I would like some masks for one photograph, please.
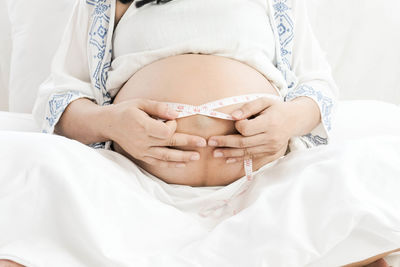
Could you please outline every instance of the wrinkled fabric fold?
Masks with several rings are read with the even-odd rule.
[[[76,141],[53,135],[10,132],[0,132],[0,144],[3,149],[0,155],[1,168],[0,175],[0,257],[13,256],[32,266],[263,266],[338,266],[368,258],[400,247],[400,200],[398,192],[400,185],[400,138],[396,136],[380,136],[293,152],[255,172],[253,181],[245,193],[226,203],[226,199],[239,190],[245,181],[244,177],[225,187],[194,187],[168,184],[142,170],[122,155],[105,149],[94,150]]]

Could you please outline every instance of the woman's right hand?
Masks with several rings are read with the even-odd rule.
[[[177,126],[176,119],[179,113],[174,110],[170,110],[167,104],[165,103],[144,99],[133,99],[115,104],[109,105],[109,121],[106,132],[106,136],[120,146],[124,151],[137,160],[143,161],[151,165],[162,167],[185,167],[186,162],[192,161],[200,159],[200,154],[195,151],[186,151],[170,148],[179,146],[198,147],[205,147],[207,143],[205,139],[201,137],[175,132]],[[151,117],[151,116],[166,120],[166,123]]]

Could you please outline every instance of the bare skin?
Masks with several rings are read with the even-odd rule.
[[[208,55],[180,55],[162,59],[146,66],[135,73],[119,92],[114,101],[115,105],[135,98],[150,99],[162,102],[174,102],[198,105],[219,99],[232,96],[255,93],[262,93],[277,95],[276,91],[268,80],[254,69],[240,62],[226,58]],[[165,168],[158,166],[153,166],[129,156],[129,153],[124,152],[115,142],[115,150],[131,158],[137,164],[158,177],[168,183],[183,184],[193,186],[204,186],[227,185],[239,178],[244,176],[243,159],[239,158],[229,165],[224,158],[214,158],[214,147],[209,146],[198,148],[185,145],[177,146],[177,150],[198,151],[198,160],[187,162],[184,168]],[[192,135],[198,135],[208,140],[211,136],[238,134],[234,122],[200,115],[196,115],[176,120],[177,132]],[[257,169],[269,162],[283,155],[287,148],[287,144],[278,152],[271,155],[263,154],[253,157],[253,170]],[[244,105],[238,104],[221,108],[216,110],[228,114]],[[236,77],[234,73],[242,73]]]
[[[0,267],[23,267],[23,265],[21,265],[12,261],[8,260],[0,260]]]
[[[130,3],[124,4],[118,1],[116,3],[116,10],[114,26],[115,28],[121,18],[129,7],[130,5]]]
[[[99,131],[99,128],[105,128],[109,127],[109,123],[97,124],[91,125],[86,121],[77,127],[84,130],[79,134],[82,136],[75,136],[76,139],[84,143],[91,143],[109,140],[109,135],[104,131]],[[90,101],[85,99],[81,99],[73,102],[75,109],[85,109],[88,121],[93,121],[101,115],[103,117],[108,114],[108,110],[102,110]],[[388,267],[387,263],[382,258],[400,250],[400,249],[375,256],[364,261],[350,264],[344,267],[357,267],[361,266],[372,267]],[[149,113],[153,112],[160,117],[165,117],[165,119],[174,119],[175,114],[163,114],[162,109],[163,111],[164,106],[151,102],[141,101],[143,102],[137,103],[138,108],[144,110],[148,109]],[[194,147],[196,143],[203,141],[202,139],[199,139],[194,136],[183,138],[174,137],[172,133],[168,132],[168,128],[163,128],[169,133],[165,133],[166,143],[173,141],[174,143],[178,142],[185,143],[191,142]],[[70,111],[70,120],[66,119],[58,125],[55,131],[63,135],[68,135],[68,131],[64,131],[71,123],[71,121],[78,121],[81,116],[81,114]],[[119,21],[119,20],[123,15],[130,5],[131,4],[123,4],[117,1],[116,4],[116,13],[115,26]],[[19,267],[24,266],[9,260],[0,260],[0,267]],[[173,162],[162,161],[169,167],[177,165]],[[189,158],[193,154],[187,153],[181,156]],[[90,125],[91,127],[85,129],[82,125]],[[157,108],[160,112],[154,112]],[[180,161],[188,161],[181,158]]]
[[[375,256],[360,262],[353,263],[343,266],[346,267],[364,267],[362,266],[371,267],[389,267],[385,260],[383,258],[390,255],[391,254],[396,252],[400,252],[400,249],[396,249],[398,250],[395,250],[378,255]]]

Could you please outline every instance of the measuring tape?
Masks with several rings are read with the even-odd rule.
[[[176,110],[179,114],[178,118],[182,118],[191,116],[196,115],[201,115],[227,120],[235,120],[231,115],[216,111],[216,109],[236,104],[245,103],[253,101],[260,98],[264,98],[264,97],[280,101],[284,101],[282,97],[270,94],[264,94],[249,94],[230,97],[210,102],[197,106],[179,103],[167,102],[166,103],[172,110]],[[252,180],[252,175],[253,171],[252,166],[252,161],[251,157],[244,159],[244,169],[247,180]]]

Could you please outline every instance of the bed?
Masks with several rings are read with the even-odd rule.
[[[400,2],[396,0],[354,0],[350,1],[308,0],[309,13],[315,32],[323,47],[332,66],[334,76],[341,90],[339,107],[334,120],[336,126],[332,134],[332,144],[369,137],[378,137],[388,134],[400,136],[400,51],[396,48],[400,47],[400,37],[394,33],[400,31],[400,20],[395,11],[400,9]],[[0,131],[31,132],[40,132],[38,127],[30,114],[39,84],[45,79],[49,72],[52,57],[59,42],[73,4],[71,0],[40,0],[27,2],[22,0],[0,0]],[[386,258],[391,266],[400,267],[400,254],[394,254]],[[314,264],[306,266],[329,266]]]

